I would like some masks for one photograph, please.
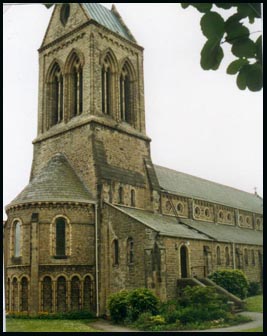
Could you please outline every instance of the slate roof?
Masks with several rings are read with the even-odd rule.
[[[91,18],[103,26],[118,34],[127,39],[133,42],[136,42],[129,30],[123,22],[121,18],[118,13],[113,10],[110,10],[103,6],[98,3],[81,3]]]
[[[190,219],[181,219],[182,222],[188,225],[193,228],[198,230],[212,237],[216,240],[222,242],[230,242],[246,244],[257,245],[263,245],[263,236],[262,231],[256,231],[252,229],[242,228],[235,226],[224,224],[218,224],[211,222],[198,221]]]
[[[7,206],[24,203],[44,201],[59,201],[88,202],[93,201],[93,197],[76,174],[64,155],[59,153],[52,157],[48,163],[44,167],[12,202]]]
[[[205,222],[188,219],[180,218],[181,222],[179,224],[176,217],[169,216],[158,214],[143,210],[119,206],[114,207],[118,209],[133,218],[158,232],[164,236],[168,236],[202,240],[213,240],[223,242],[229,242],[256,245],[263,245],[263,237],[262,232],[229,225],[218,224],[211,222]]]
[[[224,205],[257,213],[263,213],[263,201],[259,196],[217,183],[197,177],[160,166],[154,165],[155,169],[161,188],[172,193],[178,194],[182,196],[196,198]]]
[[[125,207],[121,206],[114,206],[114,207],[147,226],[153,229],[163,235],[175,237],[180,237],[193,239],[204,240],[211,240],[206,234],[198,233],[195,229],[188,228],[185,224],[178,224],[177,218],[169,216],[165,216],[160,214],[156,214],[152,212],[138,209]]]

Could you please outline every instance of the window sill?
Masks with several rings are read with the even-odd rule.
[[[53,256],[54,259],[68,259],[68,256]]]

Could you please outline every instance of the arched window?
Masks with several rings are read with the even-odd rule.
[[[93,287],[92,278],[91,280],[90,276],[86,276],[84,280],[83,289],[83,309],[88,311],[93,310]]]
[[[12,311],[13,311],[17,312],[19,308],[19,304],[18,299],[19,295],[18,294],[19,290],[18,292],[18,282],[17,278],[14,278],[12,281],[12,309],[11,307]]]
[[[114,239],[112,244],[113,256],[113,264],[114,266],[119,264],[119,243],[118,239]]]
[[[113,74],[115,69],[111,69],[115,66],[113,64],[114,62],[110,53],[107,53],[107,54],[102,65],[101,79],[102,87],[102,111],[104,114],[111,115],[112,113],[112,107],[113,103],[112,99],[113,95],[112,96],[114,85],[114,78]]]
[[[68,4],[63,4],[61,8],[60,15],[60,20],[63,25],[65,25],[66,24],[70,14],[70,5]]]
[[[63,76],[60,67],[58,63],[54,63],[49,75],[49,80],[47,90],[48,90],[47,105],[47,111],[50,116],[49,124],[48,126],[50,127],[59,123],[63,121]]]
[[[76,311],[81,309],[80,302],[80,281],[78,277],[76,276],[74,276],[71,281],[71,309],[72,311]]]
[[[133,238],[129,237],[131,238],[128,238],[127,243],[127,260],[128,264],[132,264],[134,260],[134,243]]]
[[[76,52],[72,52],[67,62],[67,66],[66,71],[67,71],[69,80],[68,79],[69,95],[69,112],[70,118],[74,117],[81,114],[83,111],[83,70],[81,61]]]
[[[135,207],[136,202],[135,201],[135,191],[133,188],[131,191],[131,206]]]
[[[14,224],[14,255],[15,257],[19,257],[21,254],[21,223],[19,221],[15,221]]]
[[[245,247],[244,252],[244,262],[247,267],[248,264],[248,251]]]
[[[66,223],[64,218],[60,217],[56,219],[56,255],[59,256],[65,256],[66,254]]]
[[[251,255],[252,265],[255,265],[255,251],[253,250],[251,250]]]
[[[217,245],[216,252],[217,265],[221,265],[221,258],[220,247],[218,246]]]
[[[12,310],[10,308],[10,278],[7,279],[6,294],[6,310],[8,311]]]
[[[133,81],[129,64],[126,62],[122,68],[122,70],[120,76],[120,112],[121,120],[125,121],[130,124],[134,124],[133,107],[133,98],[134,94],[133,89]]]
[[[230,258],[229,249],[228,245],[225,249],[225,262],[226,266],[229,266],[230,264]]]
[[[118,202],[119,204],[123,204],[123,197],[124,199],[123,195],[124,197],[123,192],[123,188],[121,185],[118,190]]]
[[[21,281],[21,307],[22,311],[28,311],[28,279],[25,277],[23,277]]]
[[[43,311],[48,312],[52,312],[52,281],[50,277],[48,276],[47,276],[43,279],[42,288],[42,295]]]
[[[57,283],[57,311],[60,312],[65,312],[67,309],[67,299],[66,301],[67,295],[67,290],[66,281],[65,277],[62,276],[58,278]]]

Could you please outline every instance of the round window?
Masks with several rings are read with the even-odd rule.
[[[241,215],[240,214],[239,219],[240,223],[243,223],[243,216]]]
[[[195,207],[195,213],[196,215],[200,215],[200,208],[199,207]]]
[[[250,217],[247,216],[246,219],[247,224],[250,224],[251,220],[250,221]]]
[[[205,216],[208,217],[210,216],[210,211],[207,207],[207,209],[205,209]]]
[[[224,218],[224,215],[222,211],[220,211],[219,214],[219,218],[222,219]]]
[[[228,221],[231,221],[232,217],[230,213],[228,213],[227,218]]]

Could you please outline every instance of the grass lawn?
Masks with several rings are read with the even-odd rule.
[[[250,329],[239,331],[242,332],[263,332],[263,328],[261,325],[261,327]]]
[[[6,318],[6,331],[9,332],[95,332],[100,331],[90,327],[90,323],[93,320],[46,320],[42,319],[40,320],[36,319]]]
[[[263,312],[263,295],[258,295],[256,296],[250,297],[246,299],[247,305],[246,311],[257,312]]]

